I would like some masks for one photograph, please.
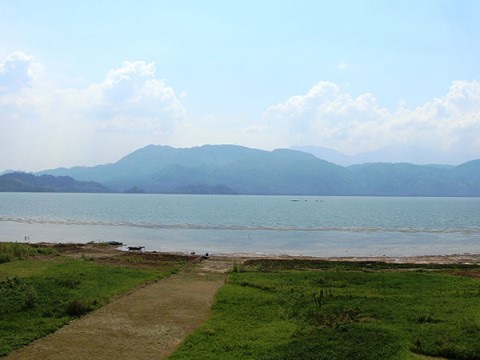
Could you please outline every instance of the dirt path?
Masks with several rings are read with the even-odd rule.
[[[219,259],[208,259],[193,267],[159,282],[150,284],[114,300],[97,311],[72,322],[51,335],[36,341],[29,346],[19,350],[5,358],[9,360],[20,359],[50,359],[90,359],[94,360],[109,359],[162,359],[169,355],[192,330],[208,318],[215,294],[224,282],[225,271],[231,268],[231,262]]]

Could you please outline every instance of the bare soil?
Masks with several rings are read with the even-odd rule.
[[[257,259],[276,259],[287,260],[291,259],[310,260],[317,260],[345,262],[345,261],[360,262],[380,262],[406,264],[480,264],[480,254],[472,254],[468,253],[462,254],[438,255],[405,256],[395,257],[388,256],[344,257],[320,257],[288,255],[263,255],[239,253],[237,254],[224,254],[215,256],[220,259],[227,259],[231,262],[235,261],[240,264],[248,260]]]

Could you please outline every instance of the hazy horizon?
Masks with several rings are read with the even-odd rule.
[[[480,25],[475,16],[480,12],[480,3],[475,1],[362,2],[273,1],[230,3],[216,1],[171,3],[140,1],[133,4],[109,1],[70,3],[51,1],[0,1],[0,79],[0,172],[7,169],[35,171],[59,167],[88,166],[114,162],[131,152],[150,144],[190,147],[208,144],[232,144],[268,150],[298,146],[319,146],[350,155],[379,151],[376,156],[396,158],[415,163],[458,163],[480,158],[480,68],[477,63],[480,53]]]
[[[387,149],[350,155],[342,153],[336,150],[322,147],[308,146],[293,146],[289,148],[279,148],[270,150],[266,150],[249,147],[245,148],[257,150],[266,151],[282,150],[283,149],[298,151],[313,155],[319,159],[327,161],[331,163],[345,167],[352,165],[359,165],[373,163],[395,164],[404,163],[421,166],[424,165],[430,165],[449,166],[454,167],[471,161],[480,160],[480,158],[474,158],[463,161],[452,161],[436,162],[427,160],[431,154],[427,154],[423,161],[408,161],[409,157],[414,156],[414,152],[419,148],[413,148],[408,151],[395,153],[396,149],[391,150]],[[74,164],[70,166],[61,166],[54,168],[44,168],[36,170],[20,169],[0,169],[0,175],[16,172],[33,174],[43,173],[46,171],[62,169],[87,168],[93,168],[99,165],[110,165],[115,164],[124,158],[151,146],[162,147],[171,145],[149,144],[126,154],[124,154],[110,162],[91,164],[92,165],[78,164]],[[233,144],[205,144],[201,145],[188,147],[170,147],[181,150],[187,150],[209,146],[224,146],[228,147],[233,146],[245,146]]]
[[[387,149],[376,151],[354,154],[345,154],[333,149],[311,146],[293,146],[287,149],[309,153],[320,159],[342,166],[358,165],[368,163],[407,163],[417,165],[439,165],[456,166],[471,161],[480,159],[478,157],[465,160],[466,161],[450,161],[436,162],[427,160],[414,162],[407,159],[412,156],[416,148],[410,149],[413,151],[395,152],[397,149],[390,151]],[[62,166],[54,168],[43,168],[34,170],[26,169],[0,169],[0,174],[15,172],[33,173],[62,168],[91,167],[99,165],[104,165],[113,164],[136,151],[151,146],[170,146],[159,144],[148,144],[131,152],[124,154],[110,162],[102,163],[96,163],[88,165],[82,164],[73,164],[69,166]],[[201,145],[188,147],[172,147],[178,149],[189,149],[206,146],[243,146],[234,144],[205,144]],[[286,148],[278,148],[264,151],[271,151]],[[251,149],[258,149],[256,148],[248,147]]]

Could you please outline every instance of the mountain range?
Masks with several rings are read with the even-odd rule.
[[[403,162],[415,164],[437,164],[440,158],[442,164],[460,164],[471,159],[465,159],[462,151],[442,151],[428,146],[416,144],[418,145],[389,145],[376,150],[360,153],[352,155],[348,155],[336,150],[324,147],[316,146],[293,146],[291,149],[310,153],[321,159],[340,165],[345,166],[367,163],[398,163]]]
[[[80,181],[93,181],[118,192],[221,194],[350,195],[388,196],[480,196],[480,160],[471,161],[457,166],[441,165],[416,165],[405,163],[369,163],[358,165],[342,166],[320,159],[309,153],[290,149],[281,149],[267,151],[232,145],[207,145],[191,148],[175,148],[167,146],[149,145],[126,156],[114,163],[88,167],[61,168],[42,171],[39,175],[69,176]]]
[[[5,192],[71,192],[80,193],[84,192],[91,193],[98,193],[111,192],[111,190],[100,184],[89,181],[78,181],[68,176],[60,176],[44,175],[38,176],[31,174],[16,172],[7,173],[0,176],[0,191]]]

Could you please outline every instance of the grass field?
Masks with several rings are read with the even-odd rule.
[[[170,359],[443,359],[480,359],[480,265],[390,264],[379,262],[335,262],[299,259],[281,260],[257,259],[234,265],[223,286],[217,294],[210,318],[187,338]],[[0,357],[54,331],[66,323],[106,303],[109,299],[143,283],[160,279],[178,271],[189,261],[186,257],[143,253],[139,254],[103,251],[101,244],[93,248],[94,252],[83,253],[84,247],[77,245],[61,245],[46,247],[0,243]],[[188,277],[191,271],[185,271],[182,276]],[[214,266],[215,261],[204,265]]]
[[[148,258],[135,255],[123,254],[98,261],[91,257],[81,256],[77,259],[70,256],[65,256],[54,248],[38,248],[23,244],[11,244],[1,243],[0,248],[0,258],[5,259],[0,266],[0,357],[10,352],[52,332],[70,321],[104,305],[109,299],[145,282],[157,280],[177,271],[183,266],[184,262],[180,258],[164,259],[153,266]]]
[[[227,284],[218,293],[211,318],[190,336],[169,359],[398,359],[419,359],[423,355],[452,359],[480,359],[480,274],[478,266],[423,266],[392,265],[379,263],[331,263],[325,262],[260,260],[248,262],[245,267],[236,266],[228,278]]]

